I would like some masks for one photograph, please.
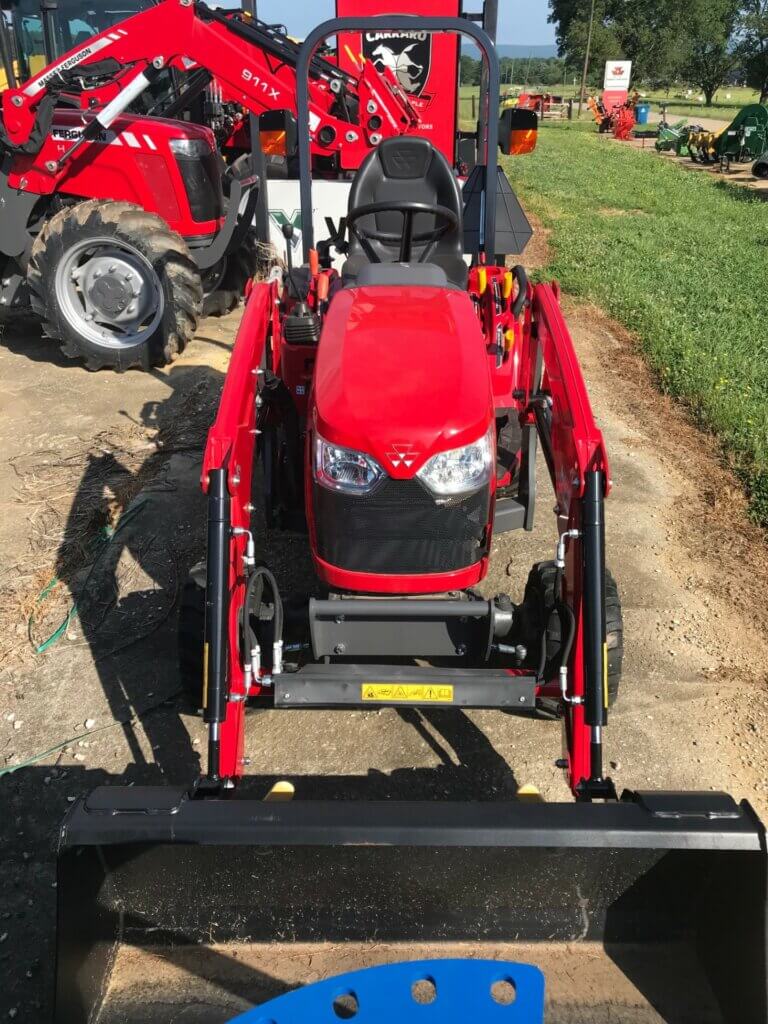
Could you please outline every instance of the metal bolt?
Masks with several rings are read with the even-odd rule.
[[[164,65],[164,61],[162,57],[158,56],[153,59],[152,63],[154,68],[161,69]]]
[[[56,161],[50,160],[45,162],[45,166],[46,170],[52,173],[56,172],[58,168],[58,164]]]
[[[124,275],[124,281],[129,282],[132,280],[132,276],[129,272]]]
[[[366,108],[368,114],[373,114],[376,112],[377,108],[375,101],[369,100]]]
[[[244,506],[244,510],[249,513],[251,513],[255,510],[255,506],[251,503],[246,503]]]
[[[130,314],[135,313],[136,309],[135,304],[130,304],[132,305],[128,306],[127,312]]]
[[[348,131],[345,136],[347,142],[352,143],[357,141],[358,137],[357,133],[353,131]]]
[[[381,133],[372,133],[370,137],[370,141],[372,145],[377,145],[381,142],[382,138]]]
[[[12,104],[17,107],[22,106],[23,100],[21,96],[16,95],[12,97]]]
[[[526,703],[526,697],[523,695],[521,695],[518,699],[520,704],[522,704]]]
[[[233,486],[238,486],[240,482],[240,475],[236,472],[232,477],[231,479]]]
[[[92,321],[93,319],[93,315],[89,313],[85,313],[83,318],[87,321]]]
[[[117,268],[116,264],[111,264],[108,269],[109,274],[110,273],[115,273],[117,269]]]
[[[339,655],[345,654],[346,647],[344,643],[339,643],[334,646],[334,654]]]
[[[240,762],[242,766],[248,767],[251,763],[251,759],[248,757],[243,757]]]
[[[291,696],[292,695],[288,692],[285,692],[284,695],[284,700],[290,700]]]
[[[101,275],[101,270],[97,269],[94,272],[94,278],[99,278]]]
[[[28,180],[25,176],[20,179],[19,186],[21,190],[26,189],[28,184]]]

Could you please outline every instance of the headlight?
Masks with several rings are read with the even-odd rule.
[[[316,434],[315,443],[314,475],[316,481],[329,489],[354,494],[362,494],[370,491],[383,476],[383,471],[376,461],[364,453],[333,445]]]
[[[169,146],[176,156],[191,158],[198,158],[208,156],[212,151],[211,145],[206,139],[196,137],[194,138],[178,138],[169,140]]]
[[[432,492],[439,496],[448,496],[464,494],[474,491],[487,484],[490,479],[493,466],[493,458],[494,426],[492,425],[483,437],[468,445],[436,454],[416,474]]]

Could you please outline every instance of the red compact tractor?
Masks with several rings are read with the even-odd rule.
[[[471,941],[474,955],[526,959],[542,967],[550,985],[547,1020],[766,1023],[766,833],[749,806],[718,793],[626,792],[619,798],[604,768],[604,733],[621,663],[622,625],[617,590],[605,567],[604,518],[611,472],[555,285],[536,284],[496,259],[498,63],[489,37],[464,19],[424,18],[420,30],[469,34],[486,53],[488,116],[481,129],[481,221],[467,237],[458,182],[446,159],[427,138],[383,139],[362,163],[353,180],[345,225],[333,238],[346,257],[340,273],[331,268],[330,242],[313,248],[310,138],[300,137],[304,263],[251,288],[202,468],[209,505],[206,586],[188,596],[182,627],[182,662],[205,665],[188,679],[208,723],[207,771],[188,787],[102,787],[75,803],[60,832],[57,1022],[69,1024],[185,1019],[228,1020],[232,1010],[263,1001],[286,959],[320,969],[323,949],[334,974],[340,960],[358,966],[428,950]],[[314,800],[262,802],[272,780],[245,778],[247,712],[256,703],[296,715],[308,709],[485,709],[563,718],[564,768],[575,803]],[[522,602],[480,595],[495,535],[533,526],[538,447],[555,491],[553,559],[533,566]],[[285,579],[256,558],[257,494],[275,525],[306,530],[317,579],[316,596],[287,594]],[[412,17],[328,21],[307,37],[298,62],[299,124],[310,115],[306,78],[315,46],[329,34],[356,29],[411,30]]]

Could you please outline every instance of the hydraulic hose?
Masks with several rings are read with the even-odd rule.
[[[283,604],[275,576],[266,565],[256,565],[250,574],[246,588],[241,627],[241,638],[243,657],[246,664],[253,651],[257,651],[260,660],[260,650],[258,639],[250,625],[250,618],[252,613],[258,617],[263,599],[264,586],[265,582],[271,591],[274,604],[273,631],[273,656],[272,673],[276,674],[282,671],[283,630],[284,618]],[[260,661],[252,667],[258,671]]]

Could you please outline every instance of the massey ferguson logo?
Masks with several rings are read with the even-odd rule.
[[[382,71],[386,68],[392,71],[401,87],[406,93],[417,96],[421,94],[429,75],[431,60],[431,34],[424,32],[396,32],[374,31],[363,35],[363,52],[365,57],[373,62],[378,71]]]
[[[396,469],[403,465],[408,468],[412,466],[419,453],[417,449],[412,445],[408,443],[393,443],[390,450],[386,454],[392,466]]]
[[[612,75],[618,78],[623,77],[624,73],[625,73],[625,69],[623,65],[615,65],[612,70]]]

